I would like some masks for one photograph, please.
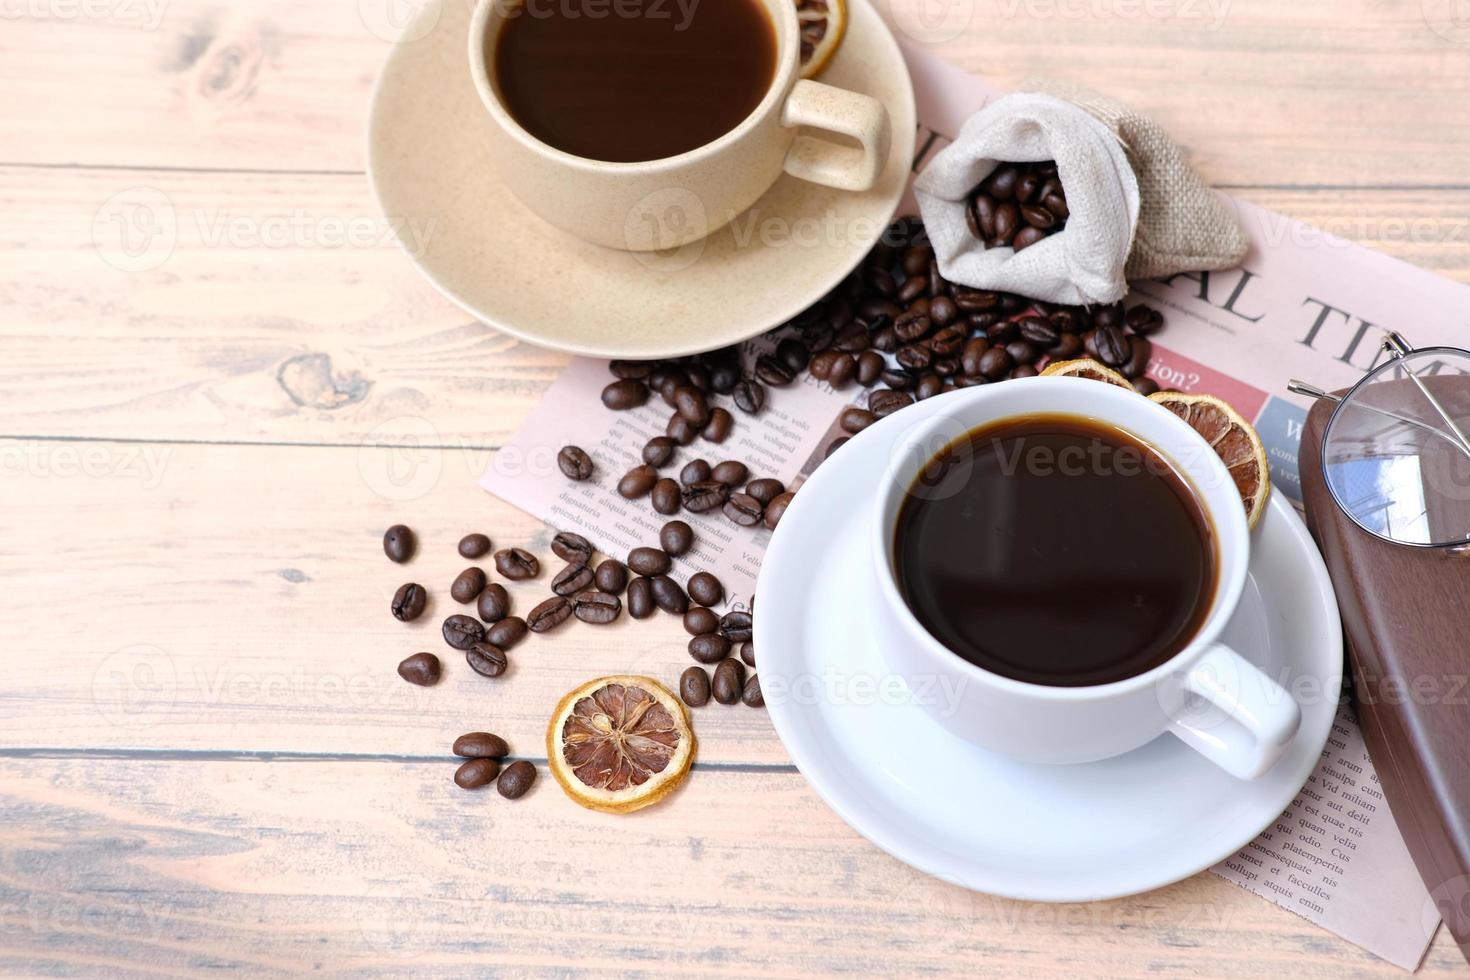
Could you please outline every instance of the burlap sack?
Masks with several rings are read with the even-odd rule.
[[[1240,264],[1248,245],[1230,209],[1192,172],[1178,146],[1157,124],[1125,106],[1075,86],[1043,81],[990,104],[967,120],[955,142],[935,156],[914,182],[916,197],[941,270],[946,279],[976,288],[1004,290],[1051,302],[1074,304],[1110,303],[1124,297],[1129,279],[1163,277],[1177,272],[1220,269]],[[1063,230],[1018,253],[1007,247],[988,249],[970,233],[965,216],[968,193],[1001,162],[1029,162],[1053,158],[1066,194],[1070,215]]]

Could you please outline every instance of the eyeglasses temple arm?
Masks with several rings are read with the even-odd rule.
[[[1470,441],[1447,411],[1428,389],[1416,373],[1404,366],[1403,371],[1415,384],[1423,395],[1453,434],[1461,449],[1466,455],[1470,457]],[[1399,333],[1390,331],[1384,341],[1383,349],[1396,359],[1400,359],[1413,350]]]

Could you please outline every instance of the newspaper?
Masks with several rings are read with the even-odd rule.
[[[1274,489],[1301,505],[1297,449],[1307,411],[1305,400],[1285,393],[1287,379],[1298,376],[1330,389],[1348,385],[1377,362],[1383,330],[1402,328],[1417,345],[1456,344],[1470,289],[1253,205],[1226,197],[1253,245],[1241,268],[1135,283],[1130,301],[1145,300],[1165,311],[1168,327],[1155,337],[1149,375],[1166,387],[1221,395],[1255,424],[1269,453]],[[1215,872],[1404,968],[1416,969],[1438,926],[1428,896],[1384,801],[1355,719],[1344,707],[1318,768],[1295,801],[1259,839],[1215,868]],[[646,439],[662,432],[670,411],[656,396],[644,409],[614,413],[601,409],[597,395],[610,378],[605,362],[577,359],[563,372],[481,479],[483,487],[562,530],[578,530],[609,554],[654,540],[663,519],[643,501],[625,502],[614,490],[618,476],[634,465]],[[772,391],[767,408],[755,419],[738,413],[734,434],[720,447],[698,442],[679,457],[742,460],[757,474],[774,476],[793,487],[815,468],[838,431],[835,418],[852,398],[806,376],[801,383]],[[967,116],[1001,93],[981,80],[912,46],[905,47],[918,101],[919,130],[913,170],[946,144]],[[692,565],[714,571],[726,585],[730,608],[747,607],[770,532],[684,513],[699,538]],[[581,485],[567,481],[550,461],[558,447],[579,444],[594,457],[600,478]],[[749,360],[772,343],[762,336],[744,345]]]

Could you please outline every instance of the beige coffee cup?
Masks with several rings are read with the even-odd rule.
[[[470,23],[468,46],[472,79],[489,114],[492,155],[504,183],[529,208],[549,222],[585,240],[616,249],[646,251],[679,247],[721,228],[750,207],[783,173],[833,188],[861,192],[876,183],[889,153],[890,129],[886,108],[870,96],[799,78],[800,45],[795,5],[788,0],[761,0],[774,26],[777,47],[776,68],[769,91],[749,117],[714,141],[673,157],[641,162],[598,161],[567,153],[538,140],[513,120],[493,86],[495,45],[483,42],[498,29],[520,0],[479,0]],[[800,126],[849,138],[845,144],[797,131]]]

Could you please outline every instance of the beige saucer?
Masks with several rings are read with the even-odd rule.
[[[416,230],[415,237],[400,241],[421,270],[449,299],[495,328],[546,347],[592,356],[646,358],[681,355],[733,344],[786,321],[826,293],[857,265],[890,221],[905,189],[915,138],[915,105],[910,77],[895,39],[866,0],[851,0],[848,34],[821,81],[878,98],[891,114],[892,143],[887,166],[873,189],[844,193],[785,175],[748,211],[711,236],[669,252],[631,253],[591,245],[555,228],[533,214],[500,183],[489,149],[488,120],[469,75],[465,42],[471,5],[463,0],[439,0],[427,4],[392,52],[377,83],[369,125],[369,175],[381,207],[395,228]]]

